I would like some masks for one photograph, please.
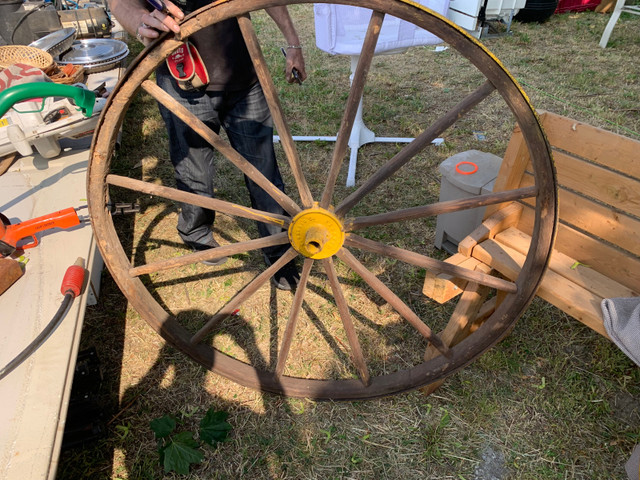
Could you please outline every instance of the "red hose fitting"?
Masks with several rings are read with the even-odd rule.
[[[74,299],[79,295],[83,287],[85,274],[84,263],[84,259],[79,256],[74,265],[68,267],[62,281],[61,292],[64,295],[71,293]]]

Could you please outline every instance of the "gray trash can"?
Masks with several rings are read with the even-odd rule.
[[[440,201],[445,201],[466,198],[492,192],[494,183],[501,165],[502,159],[496,155],[475,150],[470,150],[453,155],[440,164],[439,169],[442,176],[440,194]],[[437,219],[435,246],[444,249],[450,253],[457,253],[457,247],[460,241],[481,224],[486,207],[481,207],[452,213],[439,215]]]

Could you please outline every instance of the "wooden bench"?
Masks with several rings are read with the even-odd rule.
[[[541,121],[552,148],[559,188],[559,225],[553,253],[537,295],[607,338],[600,304],[603,298],[640,296],[640,142],[548,112],[541,114]],[[488,207],[482,225],[460,242],[458,250],[447,262],[473,269],[496,272],[510,279],[515,278],[529,248],[533,223],[533,199]],[[454,345],[482,322],[500,301],[500,295],[483,304],[486,297],[476,292],[464,291],[467,282],[441,274],[427,273],[422,293],[442,303],[464,292],[451,321],[440,336],[450,345]],[[513,189],[533,184],[529,158],[520,130],[516,127],[509,143],[493,191]],[[428,349],[425,358],[436,355],[435,351]]]

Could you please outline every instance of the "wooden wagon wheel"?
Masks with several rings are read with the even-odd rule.
[[[94,136],[88,184],[90,210],[97,241],[108,268],[133,307],[167,342],[209,369],[246,386],[290,396],[324,399],[353,399],[377,397],[408,390],[439,380],[465,366],[501,339],[529,304],[547,265],[555,233],[556,215],[555,177],[549,149],[536,115],[523,92],[507,71],[481,44],[444,18],[407,0],[347,0],[334,3],[366,7],[373,11],[356,72],[351,85],[327,176],[323,176],[318,197],[312,194],[256,34],[248,13],[273,6],[310,2],[302,0],[235,0],[206,6],[182,22],[182,39],[203,27],[231,17],[237,17],[270,106],[299,195],[299,203],[278,190],[250,166],[233,148],[188,112],[184,111],[149,79],[156,67],[179,45],[180,38],[165,36],[149,47],[135,60],[111,96]],[[438,36],[477,69],[484,77],[465,97],[398,152],[343,199],[335,199],[336,185],[356,111],[368,74],[381,24],[387,14],[414,23]],[[394,178],[438,136],[478,106],[496,90],[519,124],[531,157],[535,185],[463,201],[439,202],[354,217],[351,211],[371,197],[382,184]],[[266,214],[231,202],[205,198],[114,173],[112,162],[117,135],[127,108],[140,87],[183,119],[225,157],[266,190],[281,204],[290,217]],[[450,265],[421,253],[367,238],[367,228],[429,217],[528,197],[536,200],[535,225],[530,249],[520,274],[514,282]],[[175,201],[193,203],[233,216],[283,225],[286,231],[272,237],[240,241],[212,250],[138,264],[132,262],[122,246],[131,242],[118,236],[108,205],[115,188]],[[504,300],[483,326],[453,348],[448,349],[410,304],[394,293],[392,286],[378,279],[362,259],[362,252],[406,265],[454,275],[497,290]],[[256,256],[262,247],[290,243],[291,248],[279,262],[257,274],[208,319],[189,322],[176,313],[154,286],[155,275],[207,259],[249,252]],[[216,346],[217,333],[233,329],[234,314],[243,308],[282,264],[297,256],[304,260],[300,284],[294,295],[287,293],[291,308],[276,322],[280,333],[271,363],[253,355],[235,355]],[[386,301],[413,335],[385,339],[401,357],[406,344],[435,347],[441,354],[425,362],[421,352],[414,355],[414,363],[403,360],[399,365],[374,367],[370,355],[380,346],[364,338],[359,324],[370,322],[370,331],[390,332],[374,319],[356,319],[357,307],[349,304],[344,278],[338,272],[349,269],[359,281],[348,283],[367,290],[367,296]],[[298,317],[309,313],[306,299],[312,290],[312,277],[327,280],[333,313],[315,321],[344,364],[345,374],[328,367],[319,375],[297,375],[290,365],[309,351],[300,345]],[[344,341],[334,342],[329,324],[337,324]],[[316,295],[322,288],[317,284],[313,289]]]

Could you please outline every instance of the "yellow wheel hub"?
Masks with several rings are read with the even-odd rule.
[[[310,258],[317,259],[323,259],[332,256],[339,251],[343,244],[345,237],[342,223],[337,216],[328,210],[320,208],[317,204],[313,207],[305,210],[296,215],[293,219],[288,230],[288,234],[290,242],[294,249],[303,255]]]

